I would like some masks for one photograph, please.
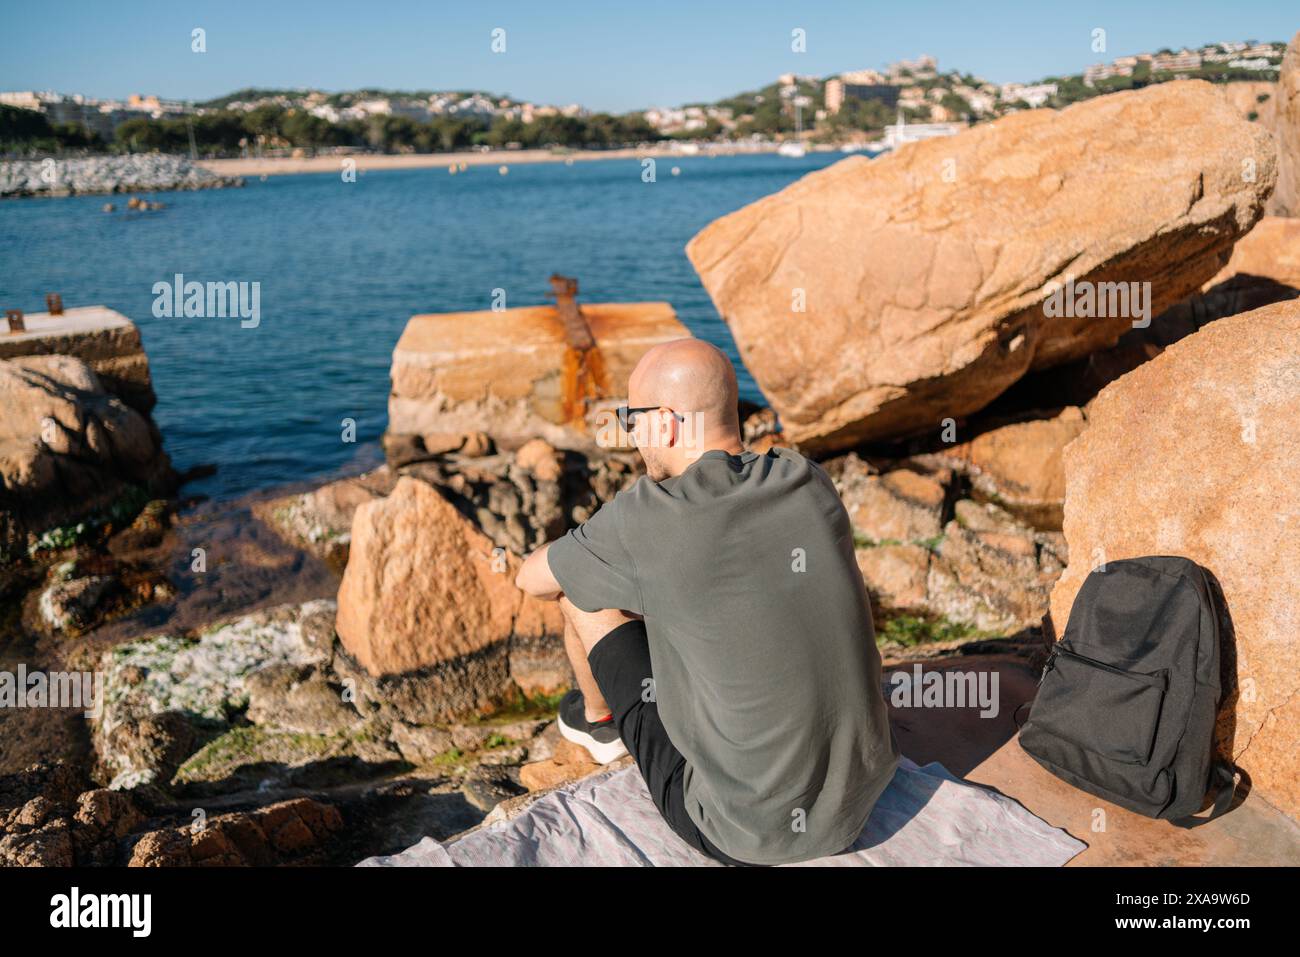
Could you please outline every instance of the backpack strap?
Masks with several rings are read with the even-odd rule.
[[[1234,798],[1236,787],[1236,776],[1229,767],[1221,762],[1216,762],[1212,776],[1218,783],[1218,792],[1209,816],[1203,817],[1192,815],[1177,819],[1171,819],[1170,823],[1178,827],[1186,829],[1197,827],[1219,817],[1228,810]]]
[[[1041,687],[1047,675],[1053,668],[1056,657],[1059,652],[1059,641],[1053,647],[1046,660],[1036,686]],[[1018,731],[1022,729],[1027,717],[1023,721],[1019,716],[1023,709],[1032,705],[1034,698],[1020,704],[1014,711],[1012,717]]]
[[[1023,728],[1026,719],[1022,720],[1020,714],[1022,710],[1032,705],[1032,701],[1027,701],[1021,703],[1013,712],[1012,717],[1018,731]]]

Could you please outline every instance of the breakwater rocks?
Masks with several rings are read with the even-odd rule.
[[[130,155],[0,161],[0,197],[14,197],[46,195],[102,194],[141,191],[186,190],[243,186],[242,178],[220,176],[200,167],[183,157],[152,153]]]

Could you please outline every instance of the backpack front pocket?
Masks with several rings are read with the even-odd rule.
[[[1167,683],[1167,671],[1150,674],[1129,671],[1058,646],[1050,658],[1027,724],[1085,750],[1119,763],[1145,765],[1150,758]]]

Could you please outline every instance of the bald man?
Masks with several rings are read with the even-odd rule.
[[[851,847],[896,768],[897,754],[880,689],[881,668],[863,581],[856,564],[850,520],[829,478],[819,466],[790,450],[746,451],[740,438],[735,371],[722,351],[700,340],[682,338],[646,352],[628,381],[629,406],[619,411],[646,465],[647,474],[600,509],[588,522],[528,556],[516,584],[531,595],[559,601],[567,623],[565,642],[579,685],[560,703],[560,732],[605,764],[630,751],[662,816],[677,835],[702,853],[728,864],[777,864],[823,857]]]

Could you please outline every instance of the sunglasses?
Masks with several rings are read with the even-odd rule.
[[[635,426],[634,418],[638,415],[644,413],[658,410],[661,406],[636,407],[620,406],[616,409],[620,427],[624,433],[631,433]],[[679,415],[673,413],[675,418],[682,419]]]

